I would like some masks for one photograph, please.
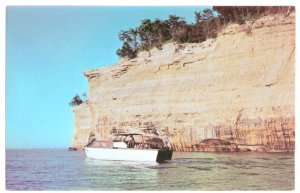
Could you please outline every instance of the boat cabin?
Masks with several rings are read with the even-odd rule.
[[[87,146],[90,147],[98,148],[125,149],[129,148],[142,149],[162,149],[166,148],[163,140],[157,137],[149,136],[143,136],[143,134],[135,133],[124,133],[120,134],[121,133],[113,135],[116,137],[112,140],[98,140],[94,139],[89,142]]]
[[[164,144],[163,140],[157,137],[151,136],[143,136],[143,134],[135,133],[124,133],[120,134],[115,134],[115,139],[113,140],[114,144],[123,142],[124,145],[124,142],[127,146],[127,148],[132,148],[151,149],[159,149],[164,148],[165,144]]]
[[[122,148],[126,147],[124,145],[125,143],[127,148],[132,148],[139,147],[144,141],[143,136],[142,134],[134,133],[123,133],[121,134],[115,134],[115,139],[113,140],[114,144],[116,144],[117,147],[122,146],[121,148]]]

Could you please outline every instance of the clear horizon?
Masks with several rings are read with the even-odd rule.
[[[120,58],[115,54],[117,49],[121,47],[121,42],[118,38],[118,32],[137,27],[142,19],[148,18],[152,20],[156,18],[165,19],[172,14],[183,17],[189,23],[194,22],[194,12],[202,10],[207,7],[193,6],[174,6],[166,7],[152,6],[134,7],[130,6],[126,7],[117,6],[113,7],[89,6],[74,7],[70,6],[8,6],[6,18],[6,132],[6,149],[57,148],[68,148],[72,142],[74,121],[72,109],[68,104],[76,94],[88,93],[88,82],[83,74],[84,70],[97,68],[114,64]]]

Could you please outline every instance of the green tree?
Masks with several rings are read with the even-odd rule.
[[[168,20],[167,21],[170,29],[170,33],[173,40],[180,43],[186,42],[187,40],[188,25],[187,25],[185,20],[184,22],[184,18],[176,16],[177,15],[170,15]]]
[[[204,9],[203,11],[199,12],[195,12],[195,18],[196,24],[192,25],[189,32],[189,37],[188,41],[191,42],[199,42],[203,41],[208,38],[212,38],[216,37],[218,25],[219,24],[217,18],[216,16],[215,18],[213,11],[210,9]]]
[[[205,41],[205,37],[203,32],[203,28],[201,23],[196,23],[196,24],[189,26],[188,35],[188,40],[186,40],[190,43],[198,43],[204,41]]]
[[[121,48],[117,50],[117,55],[121,57],[126,57],[126,56],[130,59],[136,57],[138,50],[139,46],[138,37],[138,31],[135,29],[130,29],[126,31],[121,31],[119,35],[119,39],[123,42],[123,44]]]
[[[142,20],[141,24],[138,28],[138,32],[140,37],[141,44],[141,48],[145,50],[149,50],[150,46],[151,48],[155,38],[154,33],[153,24],[150,19],[144,19],[146,20]]]
[[[158,19],[155,19],[154,23],[153,21],[153,28],[155,39],[154,37],[155,42],[154,40],[155,47],[159,48],[160,50],[162,47],[163,43],[171,39],[170,29],[168,23],[166,21],[162,21]]]
[[[138,37],[138,31],[135,29],[130,29],[126,31],[121,31],[121,33],[119,35],[119,39],[124,42],[127,42],[133,50],[134,51],[136,51],[137,50],[139,46]]]
[[[123,57],[129,57],[127,58],[132,59],[136,57],[137,55],[137,49],[136,51],[132,49],[132,48],[129,44],[128,42],[124,42],[121,48],[116,51],[118,52],[116,52],[118,56]]]

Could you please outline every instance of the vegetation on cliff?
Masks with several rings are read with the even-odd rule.
[[[82,94],[82,98],[77,94],[75,95],[69,103],[70,106],[72,107],[77,106],[83,103],[87,102],[86,95],[86,93],[84,93]]]
[[[122,47],[116,52],[119,57],[127,57],[131,59],[136,57],[138,52],[142,50],[149,51],[150,56],[150,49],[154,47],[161,49],[163,44],[168,41],[174,41],[178,43],[197,43],[202,42],[209,38],[215,38],[220,30],[229,23],[234,22],[240,24],[244,23],[245,21],[258,18],[268,14],[277,13],[286,13],[287,15],[295,8],[290,6],[249,6],[213,6],[212,9],[206,9],[200,12],[195,12],[195,23],[189,24],[181,17],[174,15],[170,15],[168,19],[166,20],[155,19],[154,21],[147,19],[142,20],[140,26],[134,29],[130,29],[120,32],[119,38],[123,43]]]

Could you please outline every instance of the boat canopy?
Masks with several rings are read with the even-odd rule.
[[[121,133],[117,134],[114,134],[114,136],[125,136],[138,135],[142,135],[144,134],[136,133]]]

